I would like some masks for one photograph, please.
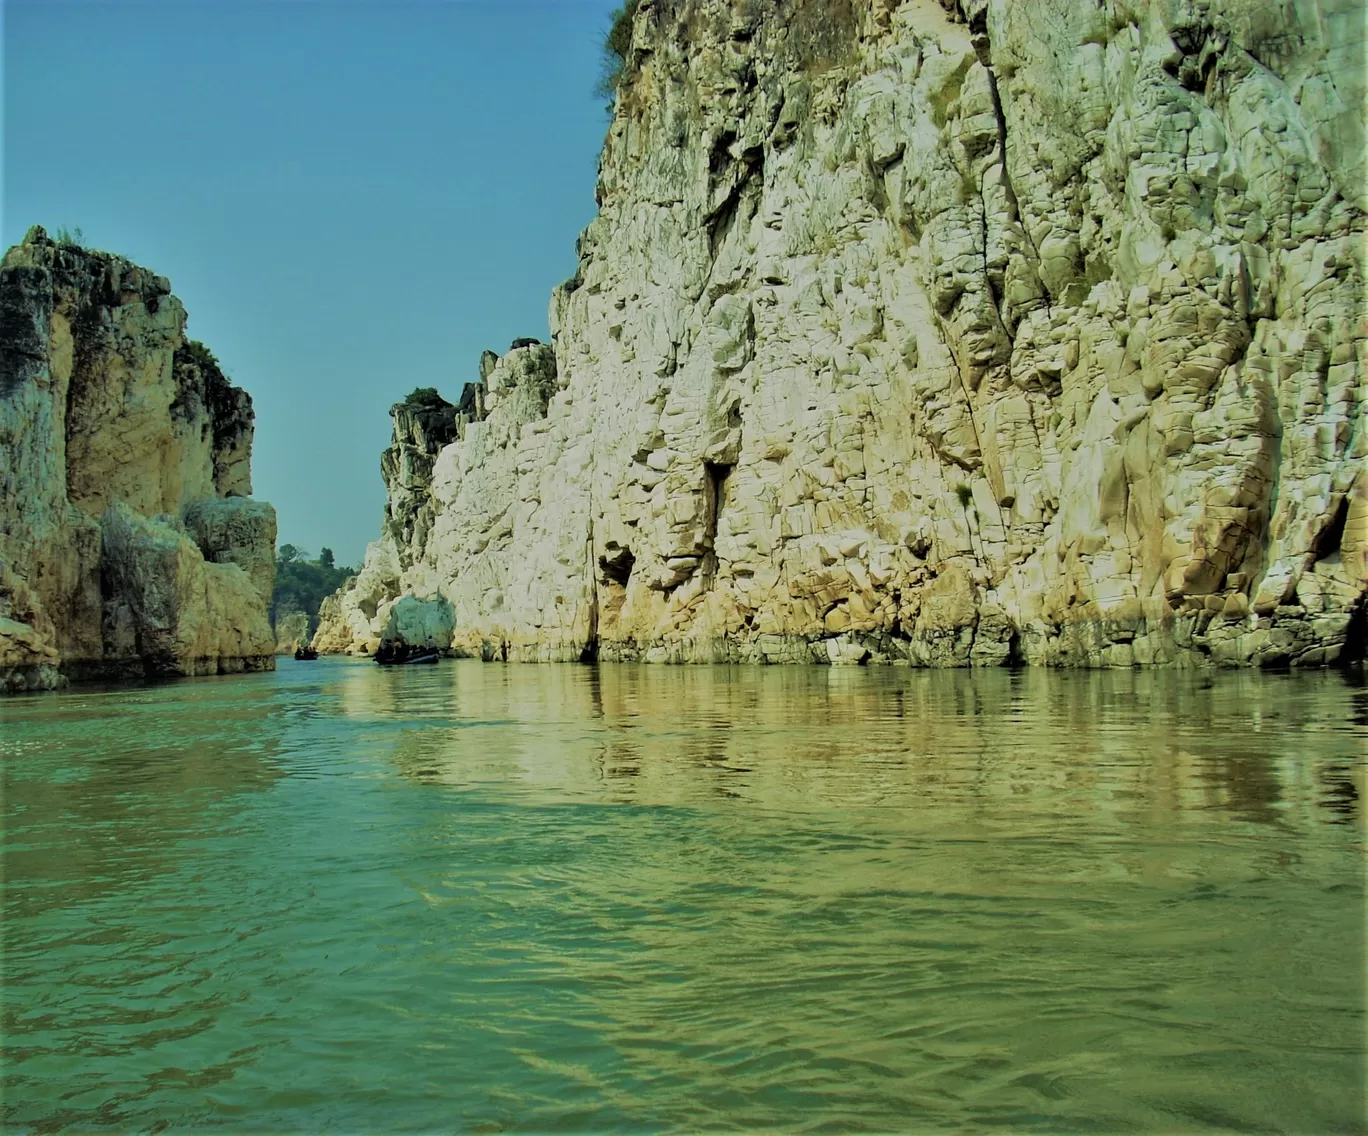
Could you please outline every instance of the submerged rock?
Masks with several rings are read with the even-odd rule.
[[[250,500],[251,397],[228,382],[207,350],[184,339],[186,313],[164,279],[117,256],[53,241],[37,226],[5,256],[0,274],[0,690],[56,686],[62,679],[121,674],[201,674],[271,667],[274,640],[265,614],[274,576],[275,515],[270,505]]]
[[[1323,664],[1362,651],[1368,571],[1362,25],[1356,0],[1217,0],[1201,5],[1045,0],[782,0],[740,8],[723,0],[642,0],[601,163],[598,216],[580,238],[578,272],[551,299],[554,351],[529,345],[483,361],[466,422],[414,480],[387,476],[393,515],[423,517],[413,528],[388,523],[355,583],[329,604],[317,641],[331,650],[372,645],[400,595],[443,596],[455,613],[454,645],[489,658],[903,662],[915,665]]]

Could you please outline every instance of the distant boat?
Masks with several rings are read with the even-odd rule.
[[[310,646],[305,645],[298,648],[294,654],[294,658],[298,661],[312,661],[318,659],[318,651]]]
[[[437,647],[411,647],[402,645],[387,648],[382,646],[376,653],[374,657],[376,664],[383,666],[433,664],[437,663],[442,655]]]

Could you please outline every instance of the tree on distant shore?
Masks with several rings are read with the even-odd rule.
[[[356,574],[356,568],[336,565],[332,549],[324,548],[316,560],[310,560],[307,552],[292,544],[279,545],[276,563],[276,580],[272,598],[270,616],[274,627],[278,618],[294,611],[301,611],[308,614],[311,632],[316,626],[318,611],[322,601],[340,587],[347,578]]]

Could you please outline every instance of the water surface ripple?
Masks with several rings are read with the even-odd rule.
[[[3,772],[3,1119],[6,1126],[386,1131],[938,1130],[1351,1132],[1364,1131],[1364,774],[1368,689],[1339,675],[987,672],[447,664],[394,670],[328,658],[263,675],[14,699],[0,703],[0,768]]]

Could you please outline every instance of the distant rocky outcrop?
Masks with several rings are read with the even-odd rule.
[[[310,637],[310,616],[305,612],[296,610],[277,614],[274,626],[276,638],[275,653],[279,655],[292,655],[302,647],[308,644]]]
[[[451,605],[456,647],[496,658],[876,662],[922,665],[1318,665],[1362,652],[1368,584],[1368,337],[1364,324],[1364,43],[1361,0],[769,0],[639,0],[600,168],[599,215],[580,238],[578,272],[551,300],[553,349],[526,345],[481,366],[482,381],[461,400],[471,419],[440,447],[425,435],[420,477],[387,473],[392,506],[355,584],[329,603],[319,645],[356,650],[376,641],[401,596]]]
[[[435,589],[422,589],[423,599],[437,600],[437,613],[408,605],[394,618],[391,609],[401,594],[399,578],[409,568],[422,562],[439,504],[430,493],[436,456],[448,445],[463,438],[471,424],[482,421],[488,412],[486,378],[498,357],[487,351],[481,363],[482,381],[466,384],[459,404],[450,404],[431,388],[420,388],[390,408],[393,424],[391,445],[382,453],[380,466],[387,493],[380,540],[368,546],[363,570],[320,606],[319,622],[312,644],[322,652],[374,651],[383,638],[401,635],[409,642],[424,643],[430,635],[442,648],[450,645],[453,621],[448,604],[437,597]]]
[[[191,675],[271,668],[274,642],[265,612],[274,576],[275,515],[270,505],[249,499],[253,414],[250,396],[227,381],[208,350],[184,337],[186,312],[166,280],[117,256],[53,241],[36,226],[0,263],[0,691],[48,688],[71,679],[125,675]]]

